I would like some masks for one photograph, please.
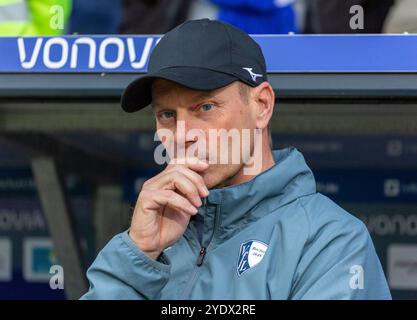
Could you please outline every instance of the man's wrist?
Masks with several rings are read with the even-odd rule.
[[[135,244],[138,248],[140,250],[146,255],[151,258],[151,259],[156,260],[158,259],[162,252],[163,251],[159,251],[155,250],[151,251],[143,249],[139,242],[135,239],[135,237],[131,232],[129,229],[128,234],[130,238]]]

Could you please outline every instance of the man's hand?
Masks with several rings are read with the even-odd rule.
[[[133,216],[129,236],[142,251],[153,259],[157,259],[164,249],[175,243],[182,235],[185,231],[188,225],[190,218],[197,213],[197,208],[201,206],[201,197],[207,197],[209,192],[202,178],[197,172],[202,172],[208,168],[208,163],[196,158],[191,158],[184,161],[180,164],[175,160],[170,163],[164,171],[144,183],[136,204]]]

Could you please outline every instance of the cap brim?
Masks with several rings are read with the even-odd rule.
[[[152,84],[155,79],[162,79],[169,80],[195,90],[214,90],[225,86],[239,79],[232,75],[213,70],[194,67],[171,67],[144,76],[135,80],[128,85],[122,94],[121,103],[122,109],[127,112],[135,112],[151,104],[152,100]]]

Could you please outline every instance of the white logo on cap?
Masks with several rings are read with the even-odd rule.
[[[254,69],[252,68],[242,68],[247,71],[248,71],[253,81],[256,82],[256,78],[258,77],[262,77],[262,74],[257,74],[252,71]]]

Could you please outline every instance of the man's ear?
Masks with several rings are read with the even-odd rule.
[[[264,82],[259,85],[253,89],[253,100],[256,104],[256,128],[263,129],[267,127],[270,120],[272,116],[275,103],[275,94],[271,86],[268,82]]]

